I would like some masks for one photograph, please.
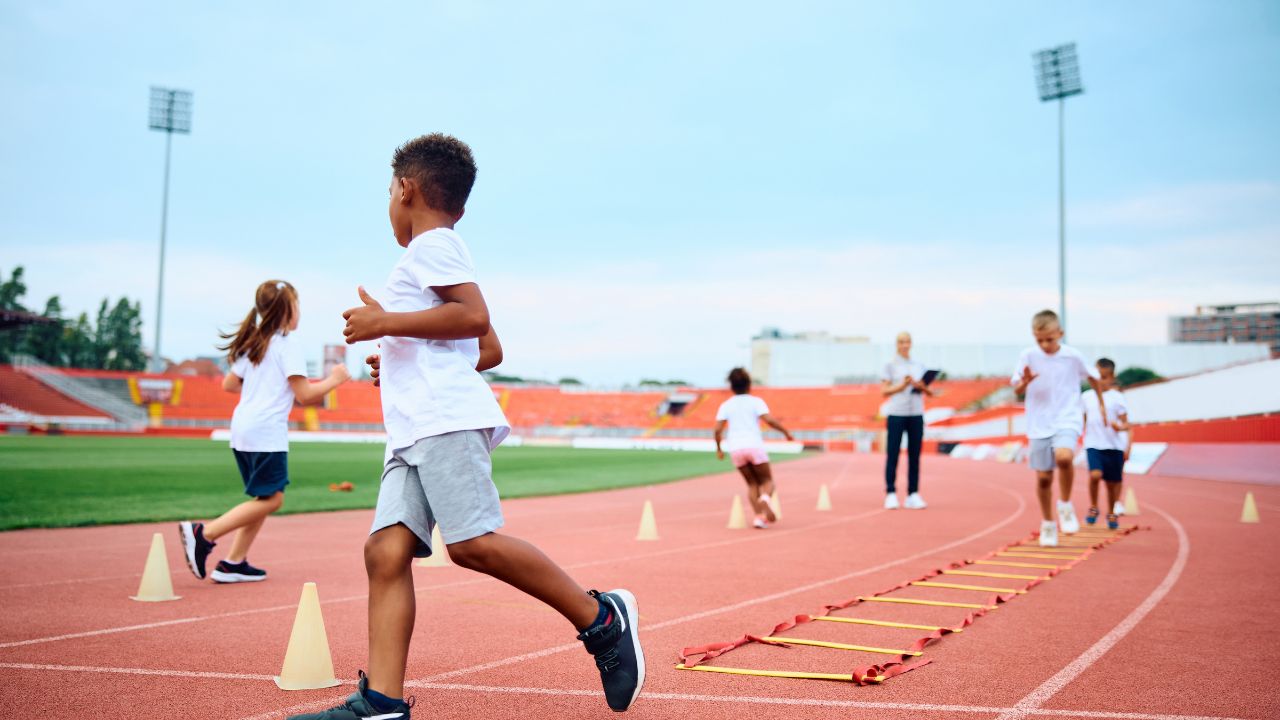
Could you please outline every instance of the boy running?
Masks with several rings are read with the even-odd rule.
[[[728,443],[732,460],[747,484],[750,499],[755,515],[754,528],[765,529],[777,519],[770,502],[774,487],[769,461],[759,423],[763,421],[783,434],[789,442],[795,440],[790,432],[769,414],[769,410],[763,399],[750,395],[751,379],[746,370],[738,366],[731,371],[728,378],[734,396],[722,403],[717,412],[714,434],[718,459],[724,460],[724,452],[721,445],[727,425],[728,431]]]
[[[1107,358],[1100,358],[1097,363],[1102,391],[1101,399],[1105,402],[1105,415],[1096,393],[1083,392],[1081,399],[1085,414],[1085,427],[1084,440],[1090,474],[1089,491],[1091,505],[1085,520],[1089,525],[1095,524],[1100,513],[1098,505],[1099,481],[1105,481],[1107,488],[1107,507],[1112,510],[1106,516],[1108,528],[1114,530],[1118,528],[1118,518],[1115,509],[1120,500],[1123,477],[1123,467],[1127,457],[1131,430],[1128,420],[1126,403],[1122,393],[1115,388],[1115,363]]]
[[[548,604],[571,623],[599,668],[608,705],[617,712],[630,708],[645,680],[645,664],[638,637],[636,600],[629,591],[585,592],[558,566],[530,544],[497,532],[503,523],[498,494],[491,478],[490,452],[510,433],[508,424],[490,389],[478,372],[501,361],[496,340],[468,248],[455,230],[477,173],[470,147],[455,138],[437,133],[413,139],[395,151],[388,214],[397,243],[405,249],[389,278],[380,303],[360,288],[363,305],[344,312],[346,341],[380,340],[379,377],[388,445],[374,522],[363,553],[369,582],[369,674],[362,674],[356,692],[341,705],[320,713],[295,716],[294,720],[410,720],[410,705],[403,700],[406,662],[415,619],[415,597],[411,562],[432,553],[431,531],[438,522],[451,559],[459,565],[497,578]]]
[[[1017,395],[1025,394],[1026,431],[1030,447],[1030,465],[1037,478],[1037,496],[1043,514],[1038,544],[1045,547],[1056,547],[1058,543],[1058,525],[1053,516],[1053,469],[1057,468],[1061,498],[1056,505],[1063,533],[1072,534],[1080,529],[1071,501],[1074,455],[1083,427],[1083,417],[1079,396],[1080,381],[1088,380],[1105,412],[1097,370],[1088,366],[1078,350],[1061,343],[1063,333],[1057,314],[1045,309],[1033,316],[1032,329],[1037,344],[1022,352],[1011,381]]]

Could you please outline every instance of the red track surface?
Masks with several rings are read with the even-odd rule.
[[[636,718],[933,718],[1096,717],[1138,720],[1176,716],[1271,718],[1280,716],[1276,669],[1280,662],[1280,566],[1275,561],[1280,533],[1280,487],[1149,477],[1132,478],[1148,531],[1133,534],[925,650],[932,664],[870,688],[832,682],[729,676],[673,669],[680,648],[765,632],[784,619],[895,584],[950,562],[980,556],[1037,528],[1030,474],[1024,467],[928,457],[923,468],[928,511],[880,511],[880,457],[829,454],[777,466],[785,519],[771,531],[723,529],[737,478],[727,474],[650,488],[507,502],[508,531],[540,546],[588,587],[630,587],[639,598],[649,674],[645,691],[629,715]],[[6,533],[0,536],[0,660],[4,707],[17,716],[47,718],[281,718],[285,708],[321,708],[351,689],[283,693],[275,687],[302,582],[317,581],[336,669],[347,679],[366,663],[366,619],[361,548],[371,513],[347,512],[272,518],[258,541],[253,560],[272,571],[269,582],[245,586],[220,586],[194,581],[178,556],[171,524]],[[608,718],[592,664],[563,620],[536,602],[483,576],[452,568],[418,568],[419,617],[409,670],[420,718]],[[838,673],[888,657],[818,648],[775,648],[748,645],[711,664]],[[178,602],[149,604],[131,602],[152,531],[165,533]],[[916,631],[813,622],[794,635],[885,647],[920,636]],[[860,605],[858,615],[924,623],[951,623],[966,610]],[[633,541],[643,499],[655,502],[661,541]],[[1253,490],[1264,520],[1259,526],[1238,523],[1244,490]],[[819,484],[830,483],[835,512],[813,510]],[[931,589],[932,598],[972,601],[979,593]],[[1075,503],[1083,510],[1086,487],[1078,482]]]

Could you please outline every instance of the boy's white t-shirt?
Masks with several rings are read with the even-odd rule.
[[[1091,390],[1081,393],[1081,399],[1085,415],[1085,432],[1084,443],[1086,448],[1105,450],[1125,450],[1127,446],[1126,434],[1115,430],[1110,424],[1118,421],[1121,415],[1127,415],[1127,408],[1123,394],[1119,390],[1112,388],[1103,393],[1108,418],[1102,418],[1096,394]]]
[[[734,396],[722,403],[717,412],[716,421],[727,421],[728,425],[725,446],[729,451],[764,447],[764,442],[758,419],[769,412],[767,405],[761,398],[747,394]]]
[[[1080,384],[1087,378],[1100,378],[1097,369],[1087,364],[1079,351],[1065,344],[1060,344],[1058,351],[1050,356],[1038,346],[1029,347],[1021,353],[1010,383],[1015,386],[1021,382],[1024,369],[1029,367],[1038,377],[1027,386],[1025,400],[1026,434],[1029,439],[1049,438],[1060,432],[1074,432],[1078,438],[1082,431],[1083,415],[1080,399]]]
[[[295,376],[306,377],[306,364],[297,345],[288,335],[277,333],[270,341],[261,362],[254,366],[246,354],[236,358],[231,367],[231,372],[243,380],[239,401],[233,413],[231,424],[231,447],[242,452],[283,452],[288,450],[288,416],[295,402],[295,397],[289,384],[289,378]]]
[[[509,435],[510,426],[485,379],[475,370],[480,355],[478,339],[434,340],[388,336],[381,339],[380,385],[384,422],[388,436],[388,453],[411,446],[420,439],[456,431],[492,428],[491,450]],[[459,235],[451,229],[437,228],[414,237],[389,275],[384,293],[378,299],[387,312],[411,312],[429,309],[444,303],[432,288],[477,282],[474,266],[469,250]]]
[[[881,408],[884,416],[915,416],[924,414],[924,394],[913,392],[913,388],[909,386],[890,396]],[[896,384],[908,376],[919,382],[927,369],[921,363],[895,355],[894,359],[886,364],[881,374],[881,380]]]

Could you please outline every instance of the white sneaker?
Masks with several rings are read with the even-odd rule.
[[[898,498],[895,493],[889,493],[885,495],[884,509],[890,510],[899,508],[900,506]]]
[[[1115,501],[1113,509],[1113,514],[1120,516],[1125,515],[1125,507],[1121,501]]]
[[[1080,527],[1079,521],[1076,517],[1072,504],[1068,502],[1059,501],[1058,506],[1058,514],[1062,532],[1066,534],[1073,534],[1079,531]]]
[[[1053,520],[1042,521],[1039,539],[1039,547],[1058,547],[1058,530],[1057,525]]]
[[[911,493],[905,500],[904,507],[908,509],[924,509],[928,506],[921,496],[917,493]]]
[[[753,527],[757,529],[766,529],[770,526],[763,516],[755,516],[753,523]]]

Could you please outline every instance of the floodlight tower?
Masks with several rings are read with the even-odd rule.
[[[1066,327],[1065,281],[1065,231],[1064,114],[1065,98],[1083,93],[1074,42],[1034,53],[1038,91],[1042,102],[1057,100],[1059,105],[1059,154],[1059,313],[1062,326]]]
[[[164,368],[161,353],[161,327],[168,198],[169,188],[171,145],[173,133],[191,134],[192,92],[151,86],[149,126],[151,130],[166,132],[166,145],[160,240],[159,274],[157,294],[154,354],[152,360],[152,372],[162,372]]]

